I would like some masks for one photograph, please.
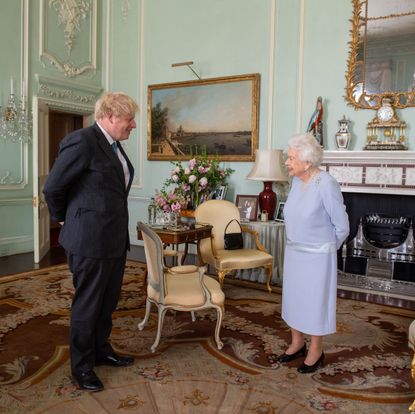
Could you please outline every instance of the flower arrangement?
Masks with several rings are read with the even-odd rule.
[[[161,191],[156,190],[155,198],[154,199],[157,206],[164,212],[179,212],[187,203],[185,197],[181,194],[177,192],[173,191],[168,192],[164,189],[159,190]]]
[[[182,208],[191,208],[195,209],[200,203],[208,199],[213,191],[215,191],[218,186],[225,185],[227,178],[235,171],[230,168],[222,168],[218,159],[209,159],[204,152],[201,156],[196,155],[184,167],[181,161],[173,162],[174,168],[171,172],[170,178],[166,180],[160,193],[163,194],[170,194],[169,198],[173,200],[176,197]],[[176,186],[172,191],[167,192],[166,188],[172,185]]]

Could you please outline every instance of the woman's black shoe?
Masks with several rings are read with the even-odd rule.
[[[306,374],[315,372],[315,371],[323,365],[324,361],[324,353],[322,353],[318,360],[312,365],[311,366],[304,363],[296,370],[300,373],[304,373]]]
[[[277,357],[277,361],[280,363],[286,363],[294,360],[300,357],[301,357],[305,356],[307,351],[306,346],[306,344],[304,344],[303,347],[296,352],[292,354],[287,354],[285,353]]]

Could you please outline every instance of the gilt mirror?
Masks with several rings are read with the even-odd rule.
[[[353,8],[351,37],[346,78],[346,101],[357,108],[376,109],[380,107],[383,98],[388,97],[395,108],[403,108],[415,105],[415,0],[352,0]]]

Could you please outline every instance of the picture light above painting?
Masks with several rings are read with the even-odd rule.
[[[148,85],[148,106],[147,121],[148,127],[147,156],[148,160],[177,160],[190,159],[197,149],[200,152],[205,149],[209,157],[215,157],[222,161],[254,161],[258,142],[259,87],[260,75],[256,74],[242,75],[172,83]]]

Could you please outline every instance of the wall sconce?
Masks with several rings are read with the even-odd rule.
[[[13,77],[10,80],[10,93],[7,104],[4,110],[0,107],[0,138],[7,142],[17,142],[30,143],[32,139],[32,113],[28,109],[26,103],[25,85],[22,82],[21,95],[21,99],[16,99],[14,92],[14,82]]]
[[[269,220],[274,220],[274,214],[277,203],[277,198],[276,194],[272,189],[272,182],[288,182],[288,176],[284,168],[283,155],[283,151],[275,149],[266,149],[264,150],[256,150],[256,157],[255,164],[247,177],[250,180],[264,181],[264,189],[259,195],[259,202],[260,212],[264,211],[268,213]]]

